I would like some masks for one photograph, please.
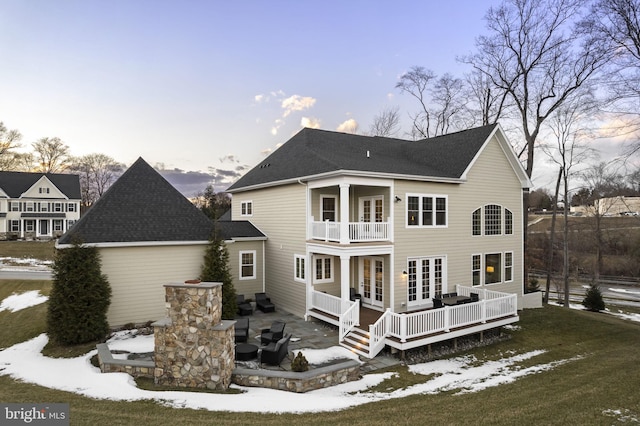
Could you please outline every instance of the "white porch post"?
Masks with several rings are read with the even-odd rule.
[[[341,183],[340,186],[340,244],[348,244],[350,240],[349,235],[349,192],[350,184],[345,183]]]
[[[348,302],[350,294],[349,290],[350,284],[350,257],[352,256],[346,255],[340,255],[341,273],[341,299]]]

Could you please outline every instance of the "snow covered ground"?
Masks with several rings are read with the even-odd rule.
[[[476,392],[491,387],[511,382],[523,377],[552,369],[560,365],[579,359],[578,357],[531,365],[531,360],[542,354],[544,350],[536,350],[525,353],[509,353],[499,360],[491,361],[481,361],[472,356],[467,356],[435,361],[409,366],[411,372],[425,376],[425,382],[391,392],[371,392],[366,390],[390,377],[394,373],[374,373],[365,375],[361,380],[302,394],[269,389],[232,386],[243,391],[239,394],[216,394],[181,391],[150,391],[137,388],[132,377],[124,373],[113,373],[103,374],[89,362],[91,357],[96,354],[95,350],[76,358],[65,359],[45,357],[41,352],[48,340],[45,333],[35,338],[0,351],[0,375],[8,375],[15,379],[50,388],[73,392],[93,398],[112,400],[132,400],[153,399],[163,404],[177,408],[205,409],[212,411],[293,413],[333,411],[376,401],[400,398],[417,394],[433,394],[446,391],[461,393]],[[113,335],[109,342],[109,348],[137,353],[153,351],[153,336],[137,335],[135,331],[123,331]],[[35,290],[12,295],[1,301],[0,310],[17,311],[43,302],[48,299]],[[331,359],[354,356],[341,346],[324,350],[302,349],[303,353],[312,364],[321,364]],[[640,315],[627,315],[627,319],[640,322]],[[520,366],[523,361],[527,361],[528,367]],[[512,330],[517,332],[520,328],[513,325]]]

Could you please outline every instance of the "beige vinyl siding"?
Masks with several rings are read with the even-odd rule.
[[[306,294],[305,283],[294,281],[294,254],[305,255],[306,251],[306,186],[298,183],[279,187],[237,193],[233,194],[232,207],[232,220],[241,219],[240,212],[241,201],[253,200],[253,215],[249,220],[267,236],[266,247],[266,264],[265,289],[277,309],[282,309],[302,317],[306,312]],[[310,264],[307,273],[311,273]]]
[[[393,309],[398,312],[406,310],[400,304],[407,301],[407,278],[402,276],[402,271],[407,269],[407,258],[415,256],[446,256],[447,264],[447,280],[448,288],[442,291],[452,291],[456,283],[471,286],[471,260],[473,254],[513,251],[514,282],[507,284],[496,284],[483,286],[488,289],[522,294],[522,242],[522,190],[518,180],[496,140],[492,139],[475,163],[469,173],[466,182],[461,184],[427,183],[396,180],[395,185],[395,194],[403,200],[394,204],[396,209],[394,226],[395,234],[395,305]],[[406,226],[406,199],[408,193],[443,195],[447,195],[447,227],[422,228]],[[486,204],[499,204],[513,213],[513,235],[489,236],[472,236],[471,213]]]
[[[202,245],[99,248],[102,264],[102,271],[107,277],[112,289],[111,305],[108,311],[107,318],[111,328],[129,323],[143,323],[147,321],[155,321],[166,317],[165,300],[165,291],[163,285],[172,282],[183,282],[188,279],[196,279],[200,273],[206,245]]]
[[[264,282],[263,241],[238,241],[236,242],[226,242],[227,250],[229,254],[229,262],[232,274],[233,282],[236,294],[240,294],[247,298],[254,299],[257,292],[263,292]],[[255,279],[246,279],[240,280],[239,277],[240,272],[239,255],[240,251],[255,251]]]

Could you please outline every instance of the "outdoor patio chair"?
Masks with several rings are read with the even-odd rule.
[[[441,308],[444,306],[441,298],[440,298],[437,297],[432,299],[433,303],[433,308]]]
[[[241,318],[236,320],[235,327],[235,343],[241,342],[245,342],[248,340],[249,332],[249,318]]]
[[[251,304],[244,299],[244,295],[237,295],[237,311],[239,315],[243,316],[248,315],[252,315],[253,311]]]
[[[261,344],[266,345],[277,341],[283,337],[285,327],[286,323],[281,321],[274,321],[269,329],[261,329]]]
[[[267,297],[266,293],[255,293],[256,304],[257,308],[261,310],[263,312],[274,312],[275,310],[275,306],[271,301],[269,297]]]
[[[263,363],[270,365],[275,365],[279,366],[286,356],[288,358],[288,345],[292,334],[287,334],[276,342],[271,343],[260,351],[259,359],[260,365]]]
[[[477,293],[471,292],[470,294],[471,302],[478,302],[479,300],[479,294]]]

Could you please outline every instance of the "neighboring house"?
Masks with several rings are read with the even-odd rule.
[[[84,244],[97,247],[102,260],[102,271],[107,277],[112,289],[111,303],[107,316],[110,325],[114,327],[129,323],[140,323],[162,319],[166,314],[164,284],[194,279],[200,275],[206,247],[214,229],[226,243],[230,256],[234,285],[237,291],[250,294],[264,290],[263,256],[265,236],[247,221],[220,221],[217,226],[191,203],[146,162],[140,158],[122,175],[84,215],[71,230],[58,240],[57,248],[63,249],[70,246],[76,238]],[[236,267],[242,260],[243,268]]]
[[[41,239],[46,239],[58,237],[68,230],[80,217],[80,206],[81,196],[79,176],[70,174],[33,173],[0,171],[0,239],[14,239],[18,238]]]
[[[227,189],[232,195],[232,218],[248,220],[266,234],[266,291],[276,305],[300,316],[312,316],[340,326],[340,341],[348,341],[359,321],[358,302],[381,318],[371,327],[365,355],[374,356],[385,344],[406,349],[479,331],[517,321],[517,306],[523,306],[523,191],[528,191],[531,183],[499,125],[491,125],[424,140],[413,141],[339,133],[306,128],[302,130]],[[454,308],[431,309],[437,296],[456,291],[460,294],[479,294],[481,301]],[[353,293],[359,294],[361,299],[350,300]]]

